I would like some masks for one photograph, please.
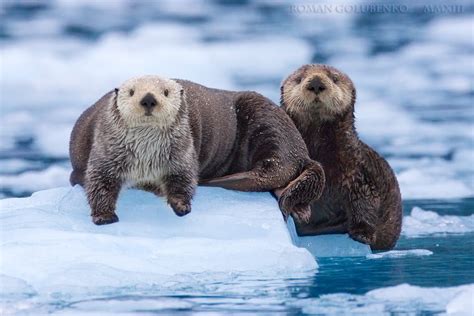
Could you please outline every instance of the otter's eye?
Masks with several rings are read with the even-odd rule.
[[[296,84],[300,84],[302,80],[302,76],[299,76],[295,78],[295,80]]]
[[[132,96],[133,96],[135,91],[132,89],[129,90],[129,95]]]
[[[331,75],[329,75],[331,79],[334,83],[337,83],[339,80],[339,76],[337,74],[331,73],[329,74]]]
[[[167,89],[164,90],[164,95],[167,97],[169,93],[169,90]]]

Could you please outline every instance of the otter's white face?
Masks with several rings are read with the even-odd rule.
[[[172,125],[177,115],[181,105],[183,90],[182,86],[175,81],[162,77],[149,75],[130,79],[125,82],[118,88],[117,95],[117,107],[121,116],[128,126],[132,127],[143,126],[151,126],[166,127]]]
[[[302,67],[285,79],[282,85],[282,101],[288,113],[295,113],[305,111],[318,115],[321,120],[329,120],[333,118],[338,114],[345,112],[351,107],[355,96],[355,92],[352,82],[349,77],[336,69],[332,67],[324,65],[307,65]]]

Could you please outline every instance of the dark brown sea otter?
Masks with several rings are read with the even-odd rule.
[[[283,81],[281,89],[281,105],[294,122],[306,142],[311,158],[320,162],[323,166],[326,176],[326,185],[321,198],[313,203],[310,223],[297,222],[297,230],[300,235],[311,235],[335,233],[348,233],[353,239],[370,245],[373,250],[392,249],[400,235],[402,219],[402,203],[398,183],[393,171],[387,162],[371,148],[359,139],[354,126],[354,106],[356,98],[356,90],[350,78],[335,68],[325,65],[314,64],[302,66]]]
[[[95,224],[108,224],[118,221],[115,206],[119,192],[124,185],[140,188],[165,197],[177,215],[182,216],[191,211],[191,200],[198,182],[208,185],[244,191],[269,191],[279,188],[279,204],[282,210],[303,222],[310,220],[310,203],[319,197],[324,186],[324,173],[320,164],[310,159],[306,146],[294,124],[284,111],[262,95],[254,92],[238,92],[213,89],[188,81],[168,79],[156,76],[146,76],[130,79],[117,89],[108,93],[82,114],[73,129],[70,144],[70,156],[73,169],[70,180],[72,184],[84,185],[92,211],[91,215]]]

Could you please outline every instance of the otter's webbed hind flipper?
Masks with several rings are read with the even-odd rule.
[[[321,196],[325,185],[325,175],[322,166],[318,163],[314,161],[310,161],[305,167],[302,173],[297,178],[292,181],[284,188],[275,190],[274,193],[277,196],[280,208],[284,214],[291,214],[298,222],[309,223],[311,215],[311,209],[310,204]]]

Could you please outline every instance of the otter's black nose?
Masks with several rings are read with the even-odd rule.
[[[147,109],[150,109],[156,106],[157,105],[157,101],[154,96],[150,93],[148,93],[141,99],[140,104],[141,105]]]
[[[319,77],[315,77],[308,83],[307,88],[308,90],[312,91],[317,94],[318,93],[323,91],[327,88],[326,87]]]

